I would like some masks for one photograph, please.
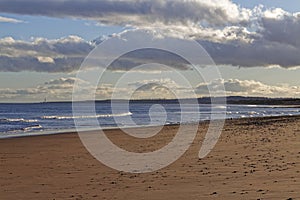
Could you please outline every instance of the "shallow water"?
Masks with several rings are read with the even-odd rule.
[[[200,121],[219,118],[239,118],[252,117],[298,115],[300,114],[300,108],[274,106],[250,105],[226,105],[228,106],[219,105],[211,106],[207,104],[185,104],[181,105],[174,103],[168,103],[159,105],[150,103],[130,103],[128,109],[125,104],[120,103],[114,104],[113,110],[110,103],[106,102],[96,102],[95,107],[96,113],[91,113],[83,111],[74,115],[72,112],[72,103],[45,103],[23,104],[0,104],[0,138],[7,137],[32,135],[33,134],[58,133],[58,132],[75,130],[74,120],[78,120],[82,123],[76,128],[83,129],[109,128],[118,127],[130,127],[156,125],[171,124],[199,122]],[[99,126],[94,125],[95,119],[99,122]]]

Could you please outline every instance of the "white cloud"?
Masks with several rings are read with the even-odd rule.
[[[24,21],[12,18],[4,17],[0,16],[0,23],[24,23]]]
[[[73,88],[75,81],[81,83],[83,95],[84,95],[91,91],[93,88],[88,82],[72,77],[66,78],[61,78],[48,81],[41,85],[37,85],[36,87],[30,88],[12,89],[8,88],[4,88],[0,89],[0,97],[1,101],[18,101],[19,98],[22,101],[42,101],[46,96],[49,101],[64,101],[68,100],[68,101],[72,100],[72,96]]]
[[[39,62],[44,63],[54,63],[54,59],[50,57],[44,57],[38,56],[37,58]]]
[[[251,80],[246,80],[232,79],[226,80],[222,79],[218,79],[213,81],[209,83],[202,83],[197,86],[196,91],[199,95],[205,95],[209,94],[209,90],[215,92],[213,93],[218,93],[222,94],[222,90],[225,86],[226,94],[228,96],[252,96],[275,97],[300,97],[300,86],[278,85],[268,85],[263,83],[259,81]]]
[[[132,98],[135,99],[151,99],[155,98],[166,99],[176,98],[176,97],[173,91],[177,91],[181,90],[181,88],[175,81],[168,78],[163,78],[165,79],[155,79],[145,80],[133,82],[128,84],[129,87],[132,87]]]
[[[44,83],[46,84],[44,85],[54,85],[65,86],[65,85],[69,86],[73,86],[73,85],[77,79],[77,81],[79,81],[78,79],[71,77],[67,78],[64,78],[54,79]]]
[[[267,10],[263,13],[263,15],[265,18],[274,19],[284,19],[284,16],[289,15],[289,13],[280,8],[273,8],[275,9]]]
[[[10,37],[0,39],[0,71],[8,71],[13,72],[26,71],[49,72],[71,72],[79,69],[81,63],[87,54],[94,48],[94,44],[90,42],[84,41],[81,37],[71,35],[71,36],[53,40],[42,38],[34,38],[30,41],[16,40]]]

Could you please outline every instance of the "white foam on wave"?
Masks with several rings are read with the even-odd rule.
[[[99,118],[103,118],[114,117],[118,117],[129,116],[133,114],[131,112],[127,112],[125,113],[109,114],[105,114],[91,115],[75,116],[44,116],[40,118],[45,119],[56,119],[60,120],[69,119],[82,119]]]
[[[38,122],[38,120],[34,119],[30,119],[16,118],[7,118],[3,119],[0,119],[0,122],[25,122],[29,123]]]
[[[226,109],[228,107],[225,105],[214,105],[213,108],[222,109]]]
[[[36,129],[40,129],[44,128],[40,125],[36,125],[28,127],[21,129],[25,132],[31,131]]]

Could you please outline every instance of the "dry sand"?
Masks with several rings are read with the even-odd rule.
[[[66,134],[6,139],[0,140],[0,200],[13,199],[127,199],[133,200],[138,199],[284,199],[300,199],[300,117],[278,117],[273,118],[228,120],[220,139],[213,151],[204,159],[196,158],[207,127],[207,123],[200,123],[198,134],[191,148],[178,160],[166,168],[152,173],[142,174],[133,174],[115,171],[103,165],[91,156],[83,146],[77,134]],[[122,147],[131,151],[142,152],[158,149],[166,144],[176,132],[177,126],[166,126],[160,134],[153,138],[140,140],[129,137],[118,130],[105,131],[112,141]],[[149,132],[149,127],[143,130]]]

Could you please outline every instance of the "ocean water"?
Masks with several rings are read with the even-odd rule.
[[[227,118],[263,117],[267,116],[300,115],[300,108],[290,107],[254,105],[239,105],[215,106],[212,108],[209,104],[191,105],[187,104],[181,105],[174,103],[166,103],[159,106],[151,103],[130,103],[128,109],[123,103],[115,104],[113,111],[109,102],[96,102],[95,107],[96,114],[92,115],[84,112],[77,114],[73,117],[72,108],[72,103],[53,103],[11,104],[0,104],[0,138],[56,133],[76,130],[74,120],[81,120],[79,129],[87,130],[101,128],[130,127],[169,124],[188,123],[197,122],[210,119],[212,112],[215,114],[222,114]],[[97,119],[99,126],[95,126],[92,122]]]

